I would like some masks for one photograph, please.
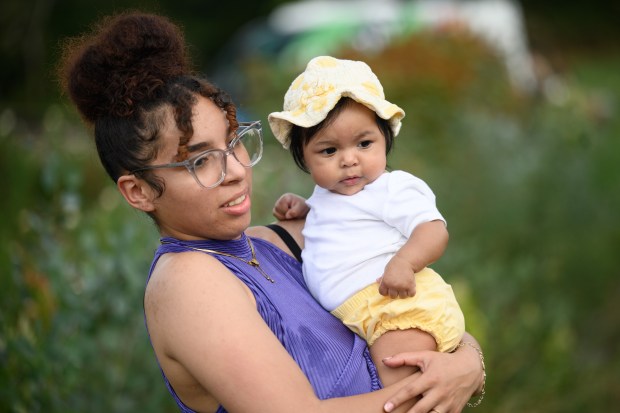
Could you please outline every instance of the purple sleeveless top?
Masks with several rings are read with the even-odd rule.
[[[261,269],[276,282],[272,283],[256,269],[237,259],[217,254],[211,254],[247,285],[255,296],[258,312],[275,335],[304,372],[319,398],[324,399],[359,394],[381,389],[381,384],[365,342],[353,333],[315,301],[306,288],[303,278],[300,263],[269,242],[260,239],[250,238]],[[150,273],[162,254],[191,251],[190,247],[208,249],[238,256],[249,261],[252,256],[247,237],[244,233],[239,240],[225,241],[204,240],[196,241],[182,241],[172,238],[161,238],[163,244],[156,250]],[[195,413],[181,401],[162,371],[165,384],[182,412]],[[221,405],[215,413],[226,413]]]

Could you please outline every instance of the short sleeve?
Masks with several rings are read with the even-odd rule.
[[[432,190],[423,180],[403,171],[393,171],[390,175],[388,183],[388,198],[384,205],[383,212],[383,217],[384,221],[398,230],[405,236],[409,238],[415,227],[423,223],[438,220],[446,222],[436,206],[435,196]]]

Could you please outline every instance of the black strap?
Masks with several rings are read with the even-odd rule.
[[[274,231],[282,240],[287,246],[290,250],[295,258],[300,262],[302,262],[301,252],[301,248],[288,231],[278,225],[274,224],[270,224],[265,226]]]

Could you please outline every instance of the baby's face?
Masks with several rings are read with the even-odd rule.
[[[304,148],[303,154],[305,163],[309,170],[312,177],[316,184],[330,191],[345,195],[352,195],[362,190],[366,184],[373,182],[386,170],[386,143],[385,138],[375,121],[375,113],[364,105],[355,102],[343,109],[333,122],[316,134]]]

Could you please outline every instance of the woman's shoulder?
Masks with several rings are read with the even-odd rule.
[[[193,298],[208,299],[220,294],[232,294],[239,293],[241,298],[245,296],[253,297],[244,284],[240,282],[236,276],[213,256],[200,252],[189,251],[180,253],[169,253],[161,256],[153,270],[145,292],[145,310],[149,311],[152,305],[157,308],[177,306],[179,302],[187,301]]]
[[[256,226],[246,229],[246,235],[264,240],[274,245],[289,255],[295,257],[293,250],[294,246],[289,246],[282,237],[275,230],[270,228],[267,226]],[[305,222],[305,220],[288,220],[286,221],[279,221],[275,224],[289,234],[293,241],[301,249],[303,249],[304,243],[302,232]]]
[[[247,235],[253,238],[258,238],[269,242],[273,244],[282,249],[283,249],[284,244],[279,236],[271,229],[266,226],[252,226],[245,231],[246,235]]]
[[[187,251],[187,252],[163,254],[157,263],[145,294],[144,307],[148,332],[161,367],[177,394],[183,401],[205,406],[212,411],[218,404],[207,392],[212,392],[211,388],[202,388],[200,383],[208,382],[208,376],[228,374],[221,367],[232,362],[221,362],[227,357],[236,357],[240,350],[239,344],[224,347],[224,343],[242,343],[239,336],[248,334],[248,328],[230,320],[257,320],[259,316],[253,294],[233,273],[214,257],[203,252]]]

